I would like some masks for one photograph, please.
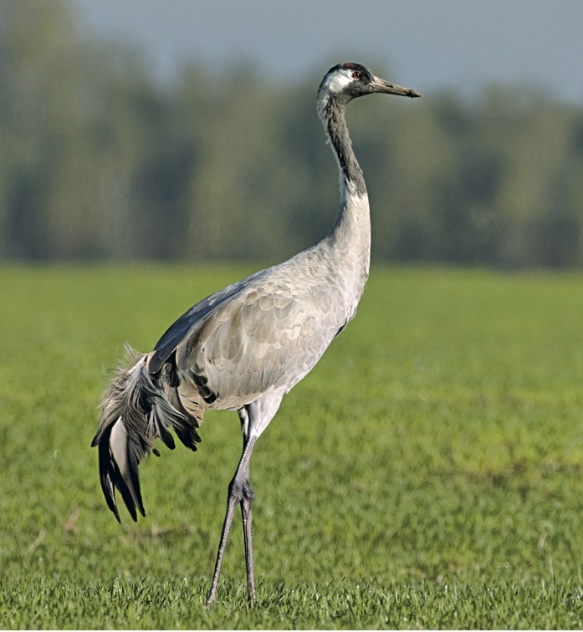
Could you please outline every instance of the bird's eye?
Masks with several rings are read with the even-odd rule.
[[[357,80],[361,78],[361,72],[359,71],[353,71],[352,76],[352,78]]]

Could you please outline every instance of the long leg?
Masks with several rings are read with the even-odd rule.
[[[225,518],[223,525],[220,542],[215,565],[211,589],[207,598],[207,605],[210,605],[214,603],[216,599],[216,593],[225,549],[233,518],[234,508],[238,501],[231,493],[230,487]]]
[[[229,486],[227,508],[217,555],[211,588],[206,602],[210,606],[216,599],[216,595],[223,558],[232,523],[235,508],[237,504],[241,504],[243,520],[246,559],[248,592],[250,601],[254,601],[255,586],[251,528],[252,530],[251,510],[254,494],[249,481],[249,468],[252,451],[257,437],[250,439],[245,438],[243,452],[235,474]]]
[[[213,604],[216,599],[216,595],[223,558],[232,523],[235,508],[237,504],[241,504],[246,562],[248,597],[252,603],[255,599],[255,582],[252,531],[252,507],[254,499],[254,494],[249,478],[250,460],[254,446],[258,438],[265,429],[275,414],[281,401],[283,393],[273,393],[268,396],[254,402],[239,410],[243,440],[243,450],[237,469],[229,487],[226,513],[219,545],[211,587],[207,600],[208,605]]]
[[[253,549],[252,526],[252,506],[254,501],[255,495],[250,483],[249,476],[243,484],[241,506],[243,529],[245,553],[247,581],[247,585],[249,600],[253,602],[255,599],[255,573]],[[250,435],[250,426],[251,420],[248,408],[244,408],[239,411],[243,440],[243,450]]]
[[[245,555],[246,559],[247,585],[249,600],[255,602],[255,574],[253,550],[252,529],[252,507],[254,499],[254,492],[248,479],[243,489],[243,498],[241,501],[241,506],[244,536]]]

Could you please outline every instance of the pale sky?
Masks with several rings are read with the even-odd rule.
[[[174,73],[184,60],[200,60],[208,70],[214,65],[221,70],[234,61],[247,61],[269,76],[270,82],[300,80],[303,73],[322,74],[333,64],[342,61],[357,61],[370,67],[373,72],[426,94],[446,87],[463,96],[475,94],[485,85],[495,82],[518,87],[526,83],[561,99],[581,104],[583,100],[583,0],[194,0],[71,0],[83,31],[102,37],[117,39],[143,50],[157,77],[163,82],[172,80]]]

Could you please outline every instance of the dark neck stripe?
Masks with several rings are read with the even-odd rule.
[[[366,194],[366,187],[362,171],[354,153],[348,131],[345,118],[345,108],[346,104],[333,97],[329,97],[323,108],[323,113],[325,120],[325,127],[331,143],[338,160],[343,176],[354,185],[356,192],[361,195]]]

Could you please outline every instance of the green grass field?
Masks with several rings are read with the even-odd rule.
[[[227,486],[238,460],[241,440],[236,413],[208,413],[202,432],[203,441],[196,455],[182,448],[145,461],[141,473],[147,518],[134,525],[124,511],[120,527],[104,504],[98,480],[96,451],[91,448],[101,393],[126,341],[139,350],[148,351],[171,322],[195,301],[252,270],[246,267],[142,266],[89,268],[40,268],[0,267],[0,627],[9,628],[577,628],[583,627],[583,424],[583,275],[536,274],[507,275],[480,271],[374,268],[356,319],[334,343],[315,370],[286,397],[278,415],[257,444],[252,464],[252,478],[257,496],[254,514],[258,599],[254,609],[246,601],[241,525],[236,522],[226,555],[217,605],[204,608],[225,506]]]

